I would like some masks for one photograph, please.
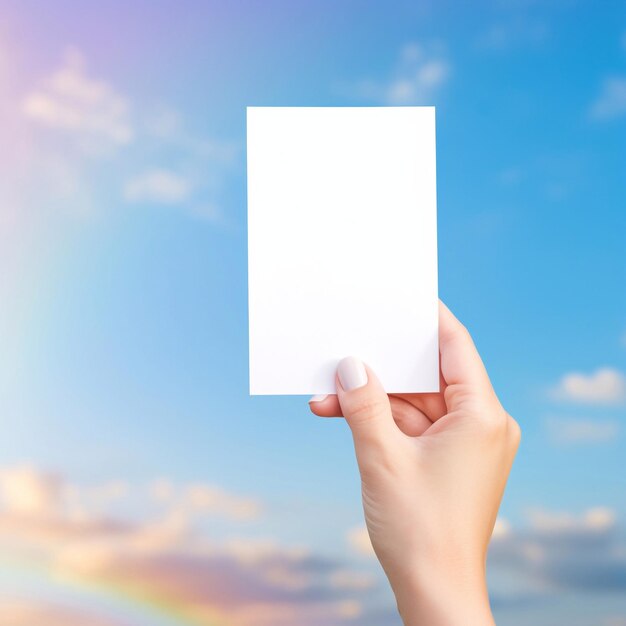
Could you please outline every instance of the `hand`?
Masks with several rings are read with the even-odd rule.
[[[441,389],[440,393],[387,395],[372,370],[352,356],[340,361],[337,378],[337,395],[311,398],[310,408],[317,415],[327,417],[344,415],[351,429],[362,483],[362,493],[366,523],[373,546],[394,591],[400,613],[406,626],[482,626],[494,624],[489,605],[485,577],[486,553],[507,479],[520,439],[520,428],[501,406],[469,333],[441,302],[439,324]]]

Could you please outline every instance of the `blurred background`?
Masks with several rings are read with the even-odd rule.
[[[437,105],[440,280],[441,296],[472,331],[505,407],[522,424],[523,440],[494,534],[489,575],[494,610],[501,625],[625,626],[626,622],[626,252],[626,3],[518,0],[468,3],[423,1],[109,2],[0,0],[0,617],[2,626],[399,626],[392,596],[374,558],[362,522],[359,486],[349,434],[343,421],[313,418],[303,397],[248,397],[247,361],[245,105],[380,105],[433,104]]]

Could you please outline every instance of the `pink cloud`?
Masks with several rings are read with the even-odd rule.
[[[361,602],[375,585],[372,578],[349,568],[346,564],[300,547],[286,546],[274,541],[237,537],[225,542],[215,542],[206,533],[206,526],[198,523],[207,516],[220,516],[237,523],[254,521],[263,509],[257,499],[232,493],[214,485],[199,483],[176,485],[168,481],[159,481],[148,489],[138,490],[114,481],[101,486],[89,487],[73,485],[57,475],[26,466],[0,471],[0,545],[7,556],[32,562],[57,579],[84,582],[103,589],[123,589],[126,595],[154,605],[170,607],[192,623],[205,624],[225,619],[234,626],[300,626],[335,625],[350,623],[362,613]],[[117,501],[130,493],[136,506],[142,496],[149,513],[140,518],[124,519],[113,513]]]
[[[0,605],[0,623],[12,626],[66,626],[112,626],[130,626],[129,624],[107,617],[102,617],[94,614],[68,608],[53,604],[46,604],[20,600],[8,601],[3,599]]]

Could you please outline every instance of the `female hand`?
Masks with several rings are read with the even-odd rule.
[[[339,363],[337,379],[337,396],[313,397],[309,406],[316,415],[327,417],[344,415],[351,429],[362,483],[362,493],[366,523],[373,546],[395,593],[400,613],[406,626],[481,626],[493,624],[485,580],[486,553],[507,479],[520,439],[520,428],[501,406],[469,333],[444,305],[439,303],[441,389],[440,393],[387,395],[372,370],[355,358],[350,356]]]

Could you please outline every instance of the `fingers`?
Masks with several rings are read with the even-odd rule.
[[[375,374],[358,359],[354,357],[346,357],[338,365],[336,382],[337,388],[337,396],[342,412],[352,432],[358,457],[372,449],[384,449],[393,445],[400,433],[395,424],[392,414],[389,398]]]
[[[495,396],[488,376],[482,361],[468,331],[442,302],[440,302],[439,317],[439,335],[441,366],[441,372],[447,386],[445,396],[448,405],[450,400],[457,405],[462,401],[482,396],[491,398]],[[449,410],[454,410],[457,406],[448,406]]]
[[[403,397],[392,394],[389,398],[395,423],[400,430],[406,435],[410,437],[414,437],[422,435],[432,424],[431,419],[418,407],[413,403]]]
[[[430,415],[419,407],[415,399],[411,400],[407,400],[408,396],[390,395],[389,399],[395,424],[406,435],[413,437],[423,434],[432,423]],[[310,410],[316,415],[320,417],[343,417],[342,411],[337,395],[320,395],[312,397],[309,401]]]
[[[332,395],[317,395],[312,397],[309,401],[310,410],[316,415],[322,417],[342,417],[341,408],[336,394]]]
[[[490,384],[485,368],[468,331],[440,300],[439,315],[439,336],[442,374],[446,384],[471,384],[483,386]]]

